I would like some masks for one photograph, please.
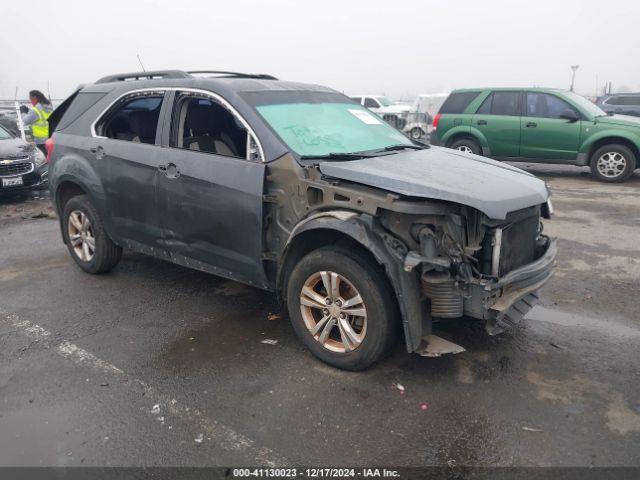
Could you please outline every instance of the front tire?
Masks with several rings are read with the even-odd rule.
[[[383,356],[395,342],[397,330],[397,316],[395,304],[386,278],[376,263],[357,250],[332,246],[316,250],[304,256],[293,269],[287,283],[287,301],[289,314],[295,333],[301,341],[320,360],[337,368],[355,371],[366,369]]]
[[[622,182],[628,179],[632,174],[636,167],[636,159],[634,154],[629,148],[624,145],[618,144],[605,145],[599,148],[592,154],[590,162],[590,167],[593,174],[598,180],[609,183]]]
[[[113,242],[105,230],[100,216],[86,195],[80,195],[71,198],[64,206],[62,220],[64,240],[73,259],[80,268],[86,272],[95,274],[107,272],[114,268],[120,260],[122,255],[122,249]]]
[[[411,139],[415,140],[419,140],[423,137],[424,133],[424,131],[419,127],[415,127],[411,129],[410,134]]]
[[[478,155],[482,154],[481,153],[481,149],[479,144],[475,140],[468,138],[463,138],[453,142],[448,148],[454,149],[460,151],[464,153],[470,153]]]

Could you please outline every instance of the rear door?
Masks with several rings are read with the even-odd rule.
[[[520,121],[521,113],[522,93],[518,91],[494,91],[484,101],[478,109],[472,120],[472,127],[480,131],[486,137],[490,150],[490,155],[497,157],[516,157],[520,155],[520,144],[521,128]]]
[[[222,98],[212,94],[179,91],[174,94],[171,108],[166,111],[166,125],[170,125],[163,140],[165,146],[159,183],[159,210],[163,223],[165,243],[175,262],[264,287],[267,283],[262,263],[263,219],[262,215],[264,167],[258,145],[246,122]]]
[[[89,155],[93,157],[92,162],[103,181],[110,224],[115,235],[120,239],[128,241],[135,247],[144,251],[150,248],[155,249],[154,254],[160,255],[162,232],[157,207],[158,166],[161,161],[161,156],[159,120],[164,103],[165,90],[134,92],[120,99],[95,123],[95,135],[91,140]]]
[[[550,93],[534,92],[526,92],[525,114],[522,118],[521,123],[522,127],[521,156],[534,159],[544,159],[575,160],[580,143],[581,120],[573,121],[561,118],[562,113],[568,110],[580,117],[580,113],[568,103],[559,97]]]

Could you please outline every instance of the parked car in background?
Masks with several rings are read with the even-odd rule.
[[[607,113],[634,116],[640,116],[640,93],[626,93],[622,94],[612,94],[599,97],[596,101],[596,103],[601,109]]]
[[[403,125],[401,129],[402,132],[413,140],[417,141],[426,140],[430,129],[431,119],[427,113],[423,112],[418,112],[412,111],[403,115]]]
[[[441,148],[417,145],[362,106],[330,88],[281,81],[269,76],[210,71],[204,79],[182,70],[111,75],[76,92],[50,116],[51,195],[59,217],[62,236],[74,261],[87,273],[100,273],[112,269],[120,260],[123,247],[279,293],[298,337],[318,358],[336,367],[353,370],[366,368],[388,351],[402,330],[408,351],[434,356],[432,326],[435,321],[466,316],[480,320],[492,335],[518,324],[554,271],[557,241],[542,233],[541,217],[550,218],[549,193],[543,181],[515,167]]]
[[[13,194],[38,188],[43,188],[47,187],[48,170],[45,156],[34,144],[23,141],[21,138],[0,125],[0,194]]]
[[[411,111],[411,105],[400,103],[392,103],[387,97],[379,95],[357,95],[349,97],[355,102],[376,113],[382,117],[386,114],[401,115]]]
[[[500,160],[536,162],[589,166],[594,176],[603,182],[620,182],[626,180],[638,166],[640,147],[640,118],[616,115],[609,115],[597,106],[583,97],[572,92],[553,89],[534,88],[530,89],[475,89],[457,90],[451,93],[434,119],[430,143],[441,145],[468,153],[478,154]]]

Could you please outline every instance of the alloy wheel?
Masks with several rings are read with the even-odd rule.
[[[328,350],[341,353],[353,351],[361,344],[365,337],[367,324],[367,311],[363,300],[359,292],[350,281],[340,274],[330,271],[320,271],[311,275],[305,282],[300,293],[300,306],[303,319],[307,328],[315,340]]]
[[[473,153],[472,149],[469,147],[465,145],[461,145],[456,149],[464,153]]]
[[[624,155],[618,152],[607,152],[600,156],[596,164],[599,173],[605,177],[610,178],[615,178],[623,174],[627,165],[627,160]]]
[[[69,216],[68,221],[68,237],[75,254],[81,260],[85,262],[91,261],[95,253],[95,239],[91,223],[87,215],[83,212],[79,210],[73,210]]]

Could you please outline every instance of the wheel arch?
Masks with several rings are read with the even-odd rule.
[[[300,223],[292,232],[286,244],[279,267],[276,283],[276,289],[281,302],[286,301],[286,289],[288,277],[296,264],[303,256],[326,245],[345,243],[357,248],[366,255],[382,269],[394,296],[397,308],[402,321],[406,345],[409,353],[417,349],[423,336],[430,333],[430,322],[427,331],[423,331],[423,317],[425,313],[420,299],[419,280],[415,272],[405,272],[400,259],[394,256],[382,238],[372,216],[345,211],[334,211],[317,214]]]
[[[489,145],[485,135],[478,129],[471,127],[466,127],[463,129],[453,129],[446,134],[442,144],[448,147],[456,141],[465,138],[472,140],[478,143],[484,153],[489,150]]]
[[[630,148],[636,159],[636,166],[639,166],[640,158],[640,137],[635,138],[631,135],[622,135],[618,132],[601,132],[603,133],[592,138],[582,146],[580,153],[586,155],[586,165],[590,164],[593,153],[602,146],[610,144],[620,144]]]

